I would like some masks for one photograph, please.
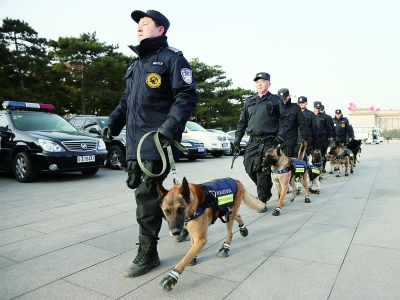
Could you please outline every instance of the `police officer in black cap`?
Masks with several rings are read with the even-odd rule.
[[[320,111],[322,104],[320,101],[315,101],[314,104],[314,113],[316,116],[318,126],[319,134],[319,146],[321,150],[321,155],[325,158],[325,153],[326,155],[328,145],[333,139],[333,128],[329,125],[329,121],[325,114],[322,114]],[[325,159],[322,171],[322,172],[326,172],[325,168],[326,161]]]
[[[304,96],[300,96],[297,101],[305,119],[305,121],[307,132],[307,147],[306,152],[307,156],[304,159],[308,165],[308,156],[311,155],[313,148],[319,147],[319,132],[316,118],[315,114],[311,111],[307,109],[307,97]],[[299,137],[297,144],[296,150],[297,153],[302,141]]]
[[[333,129],[335,129],[333,121],[333,118],[329,115],[325,113],[325,109],[323,104],[322,104],[320,109],[320,113],[323,114],[325,114],[327,118],[329,125],[332,129],[333,137],[334,142],[337,138],[337,135],[335,130]],[[331,145],[333,142],[332,140],[332,142]]]
[[[288,111],[290,115],[291,121],[291,126],[284,142],[280,146],[280,147],[288,157],[297,157],[297,153],[295,153],[295,149],[297,144],[298,136],[302,140],[307,140],[307,128],[306,128],[304,116],[300,108],[296,103],[292,103],[290,94],[288,88],[283,88],[278,91],[278,95],[281,99],[283,103]]]
[[[126,124],[126,154],[128,174],[127,184],[129,188],[135,189],[135,197],[137,205],[136,214],[139,230],[139,246],[137,256],[133,261],[124,271],[124,277],[132,277],[141,276],[160,264],[157,248],[158,235],[161,228],[163,215],[159,205],[156,181],[160,183],[167,177],[170,168],[169,162],[165,173],[156,178],[143,173],[137,162],[137,152],[139,143],[144,135],[153,131],[157,131],[166,156],[166,147],[174,140],[181,141],[183,131],[186,123],[197,105],[196,83],[189,64],[180,50],[168,46],[166,34],[170,24],[167,18],[159,12],[154,10],[142,11],[136,10],[131,13],[132,19],[138,24],[137,35],[139,46],[129,46],[137,56],[130,65],[125,76],[126,87],[119,104],[111,114],[102,133],[102,137],[105,141],[109,141],[118,134]],[[163,166],[160,154],[157,150],[154,139],[150,137],[143,140],[140,151],[142,160],[146,169],[153,174],[159,174],[162,170]],[[175,161],[179,159],[179,150],[172,148]]]
[[[244,164],[246,172],[257,186],[257,191],[259,199],[266,204],[264,208],[258,211],[262,213],[267,212],[266,202],[272,197],[271,188],[272,190],[271,169],[262,167],[264,156],[266,152],[271,146],[283,143],[287,135],[291,125],[290,116],[280,98],[276,95],[271,94],[268,90],[270,85],[270,75],[264,72],[256,73],[254,80],[257,93],[247,98],[242,109],[235,136],[234,147],[238,149],[242,138],[246,131],[250,138],[244,156]]]
[[[335,130],[337,137],[336,142],[345,144],[346,146],[347,142],[346,137],[350,142],[354,137],[354,132],[352,127],[347,118],[343,117],[342,111],[340,109],[336,109],[335,112],[335,117],[333,118],[333,122]]]

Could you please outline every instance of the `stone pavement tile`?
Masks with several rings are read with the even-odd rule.
[[[17,262],[10,260],[6,258],[0,256],[0,269],[10,266],[17,263]]]
[[[189,271],[183,273],[180,277],[178,282],[173,290],[168,292],[164,291],[159,285],[160,281],[170,272],[168,271],[149,282],[143,285],[121,298],[121,300],[129,300],[134,299],[147,300],[178,299],[182,300],[191,299],[201,300],[222,299],[236,299],[234,298],[230,298],[230,293],[238,286],[237,282],[215,278],[211,276],[203,276],[205,275]]]
[[[284,299],[307,299],[312,300],[329,299],[329,294],[339,270],[340,266],[296,259],[281,257],[273,255],[258,268],[235,289],[229,295],[228,299],[252,299],[256,300],[263,299],[271,299],[275,300]]]
[[[274,255],[312,261],[317,262],[336,265],[340,265],[347,251],[354,234],[356,228],[318,224],[312,223],[308,223],[303,226],[274,253]]]
[[[71,246],[97,237],[119,229],[112,226],[106,226],[102,224],[94,223],[86,223],[88,224],[83,224],[60,231],[38,236],[33,239],[29,239],[17,242],[0,247],[0,256],[19,262],[23,261]]]
[[[42,235],[43,233],[37,231],[26,229],[22,227],[16,227],[14,228],[6,229],[0,231],[0,246],[10,244],[15,242],[32,238],[36,236]]]
[[[389,189],[387,199],[381,198],[377,198],[371,197],[368,201],[365,208],[363,215],[365,217],[372,217],[390,219],[395,219],[400,220],[400,197],[398,196],[394,197],[390,197],[390,191]]]
[[[82,270],[100,262],[111,258],[118,254],[113,252],[86,245],[79,244],[57,251],[2,269],[0,273],[0,299],[9,299],[21,295],[50,283],[61,278]]]
[[[400,175],[397,171],[396,173],[389,173],[383,174],[377,177],[374,183],[373,188],[380,189],[383,187],[386,187],[392,190],[397,190],[399,193],[400,189],[400,183],[399,185],[400,179]]]
[[[310,223],[315,223],[329,225],[342,226],[353,227],[357,227],[364,210],[365,204],[361,203],[349,201],[345,203],[336,204],[327,204],[316,212],[309,220]]]
[[[400,194],[399,191],[391,188],[387,189],[385,189],[382,187],[381,187],[377,189],[372,189],[369,196],[369,200],[378,201],[390,201],[399,202],[400,198]]]
[[[45,220],[54,218],[58,216],[54,214],[48,213],[44,211],[36,211],[38,212],[30,213],[28,212],[24,214],[13,216],[4,217],[0,218],[0,230],[4,230],[4,229],[16,227],[33,223],[38,222]]]
[[[68,202],[58,201],[49,201],[51,202],[47,202],[35,203],[27,206],[23,206],[6,209],[1,209],[0,212],[0,219],[15,216],[19,216],[24,214],[36,212],[40,212],[44,210],[48,213],[54,213],[50,210],[54,208],[65,207],[70,204],[66,203]]]
[[[18,300],[35,300],[39,299],[54,300],[68,300],[85,299],[89,300],[93,299],[100,300],[108,300],[113,299],[97,293],[74,284],[69,283],[63,280],[58,280],[56,281],[32,291],[25,294],[18,298]]]
[[[390,249],[379,247],[373,247],[361,245],[356,245],[352,244],[345,259],[342,267],[329,298],[331,300],[356,299],[370,300],[381,299],[399,299],[399,290],[400,274],[399,270],[400,262],[400,251],[397,249]]]
[[[354,236],[352,243],[356,244],[372,246],[387,248],[391,248],[400,250],[400,225],[399,218],[386,218],[383,216],[379,216],[377,217],[365,217],[361,218],[360,223]]]
[[[94,221],[94,222],[107,225],[111,225],[115,226],[117,225],[121,228],[125,228],[137,224],[136,215],[136,210],[131,211],[119,213],[118,213],[114,215],[102,218],[100,218]]]

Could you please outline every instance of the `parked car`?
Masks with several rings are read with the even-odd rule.
[[[199,140],[191,139],[182,139],[181,144],[186,147],[189,153],[188,154],[180,153],[180,158],[186,158],[190,161],[194,161],[198,159],[205,158],[207,153],[203,143]]]
[[[114,170],[119,170],[121,165],[126,167],[126,131],[124,126],[124,128],[119,135],[114,137],[112,141],[106,143],[107,152],[107,160],[106,165]],[[83,132],[91,135],[94,137],[100,138],[103,129],[106,123],[108,118],[107,116],[85,115],[77,115],[67,119],[74,127]]]
[[[221,157],[224,153],[226,151],[230,149],[230,143],[228,139],[224,136],[210,132],[205,129],[200,125],[194,122],[188,121],[186,125],[185,129],[183,133],[183,139],[196,139],[202,141],[206,149],[207,153],[209,153],[215,157]]]
[[[242,154],[244,153],[249,142],[249,137],[246,132],[245,134],[242,138],[240,144],[240,153]],[[228,131],[227,133],[234,141],[235,137],[235,130],[231,131]]]
[[[224,136],[228,139],[230,143],[230,147],[229,149],[224,151],[224,155],[230,156],[233,155],[233,150],[234,138],[233,138],[225,132],[221,130],[215,129],[207,129],[207,131],[209,131],[219,135]]]
[[[0,169],[13,171],[17,181],[24,183],[34,181],[39,173],[45,172],[78,171],[85,175],[93,175],[97,173],[100,165],[103,165],[107,155],[106,145],[102,140],[80,132],[62,117],[52,113],[55,108],[50,104],[42,104],[13,101],[6,101],[2,103],[3,110],[0,110]]]

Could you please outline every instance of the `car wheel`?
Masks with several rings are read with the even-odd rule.
[[[94,168],[90,168],[82,170],[81,169],[81,173],[84,175],[94,175],[98,172],[99,168],[100,167],[92,167]]]
[[[230,147],[230,148],[231,149],[227,150],[224,151],[224,155],[228,156],[232,156],[233,154],[233,145],[231,142]]]
[[[19,182],[24,183],[30,182],[35,180],[37,175],[33,168],[33,164],[32,164],[30,156],[25,152],[21,152],[16,155],[14,162],[13,168],[14,174],[16,178]]]
[[[121,146],[113,145],[115,146],[110,147],[107,154],[107,166],[114,170],[120,170],[120,166],[118,165],[118,161],[122,166],[126,166],[126,161],[125,154]]]
[[[211,155],[214,157],[221,157],[223,155],[224,151],[213,151],[215,152],[211,152]]]

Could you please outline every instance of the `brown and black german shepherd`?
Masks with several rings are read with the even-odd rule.
[[[330,174],[333,174],[333,167],[335,164],[338,168],[339,174],[336,175],[336,177],[341,177],[342,169],[342,163],[345,167],[345,176],[349,176],[349,168],[351,173],[353,173],[353,159],[352,161],[346,151],[346,147],[341,143],[339,143],[335,146],[331,147],[330,151],[325,155],[328,162],[329,160],[330,164]]]
[[[297,190],[295,186],[296,173],[294,168],[292,167],[292,163],[291,159],[284,154],[279,147],[271,147],[265,154],[264,165],[271,166],[271,175],[272,179],[276,184],[279,199],[276,207],[272,214],[275,216],[279,216],[289,184],[293,188],[293,192],[290,201],[292,202],[295,198],[297,194]],[[310,203],[309,195],[309,191],[308,176],[307,170],[304,170],[304,172],[299,179],[306,191],[305,200],[306,203]],[[304,156],[305,151],[307,146],[307,142],[303,141],[300,147],[298,154],[298,159],[302,161]]]
[[[169,191],[159,184],[157,185],[161,208],[168,223],[170,234],[176,236],[180,235],[184,227],[188,230],[191,242],[191,247],[189,251],[167,276],[159,283],[165,291],[169,291],[173,289],[178,280],[179,276],[184,270],[187,265],[192,265],[196,264],[196,256],[203,248],[207,242],[207,234],[209,225],[214,221],[216,217],[222,217],[219,210],[212,207],[207,207],[201,215],[195,218],[185,222],[185,218],[194,215],[200,205],[206,201],[204,191],[199,185],[192,183],[188,183],[187,179],[183,178],[182,184],[178,184],[172,187]],[[239,224],[240,232],[242,236],[247,236],[248,232],[241,217],[238,213],[242,201],[251,209],[258,210],[263,208],[265,204],[253,196],[248,192],[240,181],[234,180],[238,186],[229,217],[226,216],[227,235],[224,243],[218,254],[219,257],[227,257],[229,254],[230,245],[233,235],[232,231],[233,221],[236,220]]]

